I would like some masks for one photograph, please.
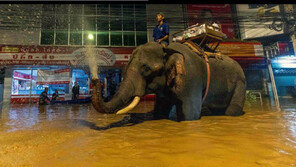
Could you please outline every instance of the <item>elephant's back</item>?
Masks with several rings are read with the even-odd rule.
[[[240,64],[233,59],[228,56],[224,55],[221,55],[222,59],[211,58],[209,59],[211,71],[215,74],[215,73],[219,75],[219,77],[226,76],[226,77],[230,77],[234,79],[240,79],[244,80],[245,78],[245,76],[241,66],[240,65]]]

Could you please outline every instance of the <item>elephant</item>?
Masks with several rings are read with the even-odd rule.
[[[128,112],[138,104],[142,96],[153,93],[156,95],[155,100],[155,104],[153,114],[154,119],[168,119],[170,114],[174,111],[177,121],[189,121],[201,119],[202,111],[211,111],[216,112],[230,116],[239,116],[244,114],[243,109],[245,99],[246,87],[246,81],[244,73],[240,65],[233,59],[225,55],[220,55],[222,59],[213,58],[209,58],[210,72],[210,81],[208,93],[203,104],[202,100],[205,93],[207,82],[207,68],[205,60],[187,46],[183,44],[175,42],[165,47],[155,42],[148,42],[148,43],[138,46],[133,52],[124,72],[124,79],[120,84],[120,88],[109,102],[104,102],[101,95],[100,80],[96,77],[91,78],[94,85],[92,100],[92,104],[97,111],[101,113],[115,113],[120,114]]]

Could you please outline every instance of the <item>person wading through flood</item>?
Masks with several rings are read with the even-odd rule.
[[[75,84],[73,88],[72,89],[72,100],[77,100],[79,97],[79,90],[80,88],[77,82],[75,82]]]
[[[154,41],[159,43],[164,47],[166,47],[169,43],[169,26],[167,22],[166,22],[164,18],[164,14],[161,12],[159,13],[158,13],[156,18],[158,22],[158,25],[156,25],[153,31],[153,33]]]
[[[45,105],[50,103],[50,100],[47,95],[48,89],[48,87],[46,87],[44,91],[40,94],[39,101],[39,105]]]
[[[52,94],[52,101],[54,101],[59,100],[59,96],[58,91],[59,90],[55,89],[55,93]]]

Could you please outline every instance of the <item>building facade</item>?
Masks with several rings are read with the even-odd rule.
[[[75,81],[80,83],[82,98],[89,96],[91,92],[90,80],[91,76],[83,49],[89,47],[93,48],[99,60],[100,68],[100,77],[105,84],[105,92],[108,97],[108,84],[112,80],[118,84],[122,78],[122,72],[134,48],[149,41],[153,41],[153,28],[157,25],[156,12],[163,12],[170,27],[170,42],[173,34],[181,31],[192,24],[209,20],[220,23],[223,31],[230,39],[244,36],[235,19],[236,14],[234,9],[240,9],[239,6],[224,4],[130,4],[0,4],[1,14],[0,23],[0,63],[3,71],[2,79],[4,84],[2,93],[4,102],[36,102],[41,91],[46,87],[50,88],[50,95],[56,88],[65,99],[71,99],[71,89]],[[229,55],[241,64],[247,77],[251,81],[248,85],[248,89],[262,89],[262,82],[258,83],[253,77],[248,77],[267,67],[262,46],[259,42],[244,43],[240,42],[223,42],[218,49],[224,54]]]

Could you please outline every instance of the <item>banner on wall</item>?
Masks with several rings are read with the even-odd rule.
[[[217,51],[221,52],[221,53],[231,57],[264,57],[263,48],[262,44],[261,43],[253,42],[222,42],[217,49]]]
[[[38,69],[37,72],[37,77],[36,84],[41,85],[47,85],[64,84],[69,84],[70,82],[70,71],[69,69],[53,70],[44,70]]]
[[[88,60],[90,53],[95,55],[93,60],[100,66],[121,66],[126,65],[128,61],[131,54],[134,48],[91,48],[89,51],[84,48],[73,47],[43,46],[14,46],[0,45],[0,65],[54,65],[77,66],[88,66]]]
[[[231,8],[229,4],[187,4],[187,10],[188,16],[189,22],[188,20],[189,25],[192,25],[197,23],[210,22],[215,22],[221,24],[222,32],[227,35],[228,38],[234,38],[235,36],[234,28],[231,13]]]
[[[237,15],[239,19],[240,17],[239,25],[242,39],[254,38],[267,36],[274,35],[283,34],[283,30],[277,30],[277,31],[271,28],[273,21],[279,14],[280,9],[278,4],[238,4],[236,5],[237,9]]]

